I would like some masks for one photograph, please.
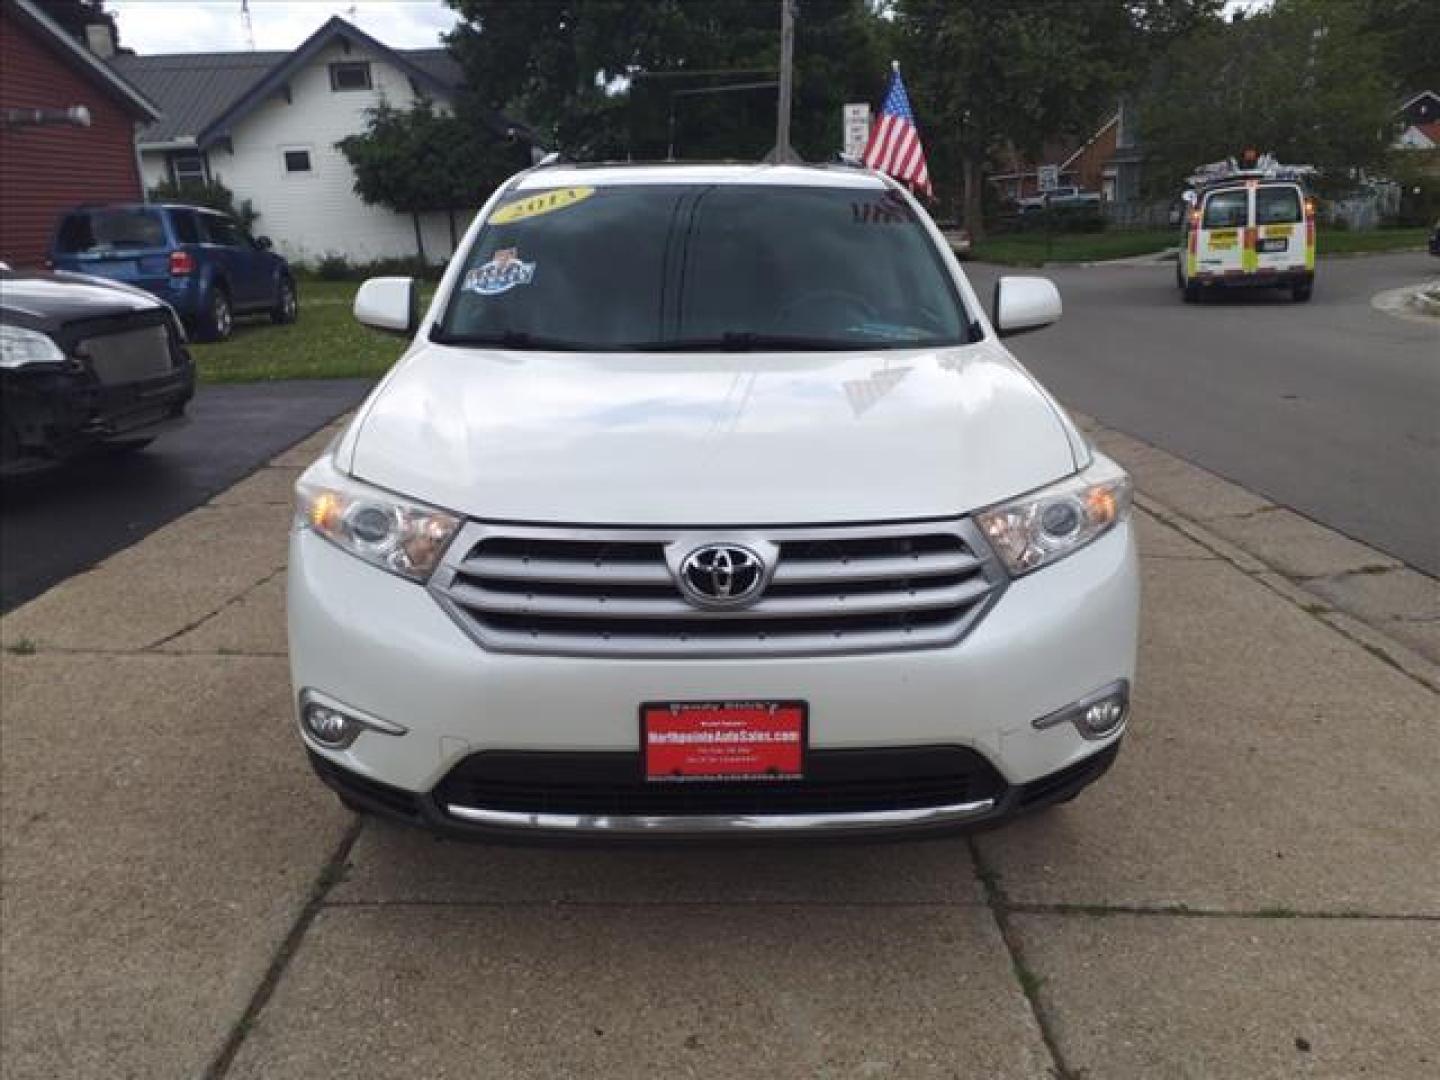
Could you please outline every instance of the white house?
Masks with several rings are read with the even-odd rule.
[[[364,129],[368,111],[383,100],[404,109],[424,94],[442,108],[452,105],[462,74],[445,49],[393,50],[343,19],[334,17],[293,52],[207,53],[112,57],[114,67],[160,106],[165,115],[137,135],[137,147],[147,188],[164,179],[218,179],[234,192],[237,202],[248,198],[260,215],[254,231],[270,236],[278,249],[292,259],[315,261],[332,253],[359,262],[417,254],[414,218],[363,203],[353,190],[354,173],[335,143]],[[451,253],[451,222],[444,212],[420,215],[424,250],[430,261],[442,260]],[[456,214],[455,229],[462,234],[474,210]],[[489,193],[476,190],[476,208]],[[494,117],[497,133],[504,130],[501,119]]]

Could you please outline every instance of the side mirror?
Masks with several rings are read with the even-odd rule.
[[[998,334],[1005,336],[1041,328],[1057,321],[1061,316],[1063,308],[1059,293],[1054,284],[1046,278],[1026,276],[1007,276],[999,279],[995,287],[992,322]]]
[[[267,236],[262,235],[255,239],[255,244],[259,249],[268,251],[273,248],[273,241]]]
[[[415,279],[408,277],[379,277],[366,280],[356,294],[353,308],[354,316],[360,323],[378,329],[401,334],[413,333],[419,323],[418,292]]]

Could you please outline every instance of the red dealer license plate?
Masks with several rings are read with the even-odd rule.
[[[806,703],[797,701],[745,701],[735,702],[649,703],[641,706],[641,731],[646,780],[657,782],[760,780],[793,780],[802,778],[807,718]]]

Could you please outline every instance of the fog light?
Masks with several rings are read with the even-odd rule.
[[[304,706],[302,717],[307,732],[318,742],[328,747],[342,748],[351,744],[359,732],[361,726],[336,709],[315,703],[310,703]]]
[[[1089,706],[1077,722],[1084,732],[1096,736],[1102,736],[1114,730],[1124,719],[1126,712],[1125,702],[1117,697],[1110,697]]]
[[[1053,713],[1034,721],[1033,727],[1042,730],[1071,722],[1085,739],[1101,739],[1113,734],[1121,728],[1128,716],[1129,694],[1129,680],[1117,681]]]
[[[301,692],[299,700],[301,726],[308,737],[321,746],[328,749],[343,750],[352,745],[364,729],[396,737],[406,734],[407,728],[392,721],[382,719],[349,706],[315,690],[307,688]]]

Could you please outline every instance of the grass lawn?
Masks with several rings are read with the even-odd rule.
[[[1178,230],[1122,231],[1094,233],[1053,234],[1048,250],[1044,233],[1019,233],[993,236],[975,243],[969,258],[979,261],[1024,266],[1038,266],[1048,262],[1059,263],[1097,261],[1153,253],[1178,244]]]
[[[1350,232],[1326,229],[1322,226],[1317,233],[1317,254],[1321,256],[1340,254],[1382,252],[1415,249],[1423,249],[1426,245],[1430,230],[1423,227],[1399,229],[1384,229],[1359,232]]]
[[[375,378],[385,373],[406,347],[405,339],[363,327],[352,316],[352,302],[359,283],[299,281],[300,316],[296,324],[278,327],[262,316],[237,319],[232,337],[227,342],[210,344],[191,343],[191,351],[196,361],[201,383],[249,382],[284,379],[366,377]],[[427,304],[434,290],[432,285],[421,285],[422,304]]]
[[[976,243],[968,257],[978,261],[1020,266],[1040,266],[1047,262],[1060,263],[1097,261],[1156,253],[1179,245],[1178,229],[1160,231],[1122,231],[1088,234],[1057,234],[1052,237],[1048,256],[1044,234],[1029,233],[1000,235]],[[1355,232],[1327,229],[1321,226],[1317,239],[1317,254],[1321,256],[1423,249],[1429,234],[1426,228],[1390,229]]]

